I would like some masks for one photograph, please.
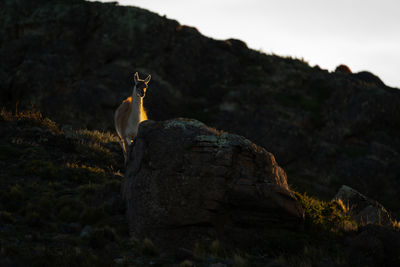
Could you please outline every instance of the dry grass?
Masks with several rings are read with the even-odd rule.
[[[37,111],[33,109],[31,110],[22,111],[18,111],[14,113],[7,111],[3,108],[0,112],[0,121],[6,121],[10,122],[12,121],[21,124],[31,126],[35,126],[47,128],[49,130],[54,133],[59,134],[61,133],[61,131],[57,124],[53,121],[48,118],[44,117],[40,111]]]
[[[115,142],[119,142],[119,140],[117,136],[109,132],[103,132],[96,130],[90,131],[92,130],[84,129],[80,129],[76,131],[76,133],[77,135],[84,139],[90,140],[99,143],[104,143]]]
[[[336,201],[336,202],[344,214],[349,214],[350,210],[351,210],[348,203],[346,204],[341,200],[343,199],[339,199],[337,200]]]
[[[400,231],[400,221],[394,220],[392,223],[392,227],[397,231]]]

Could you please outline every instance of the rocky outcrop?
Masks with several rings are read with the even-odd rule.
[[[392,225],[392,220],[389,212],[378,202],[365,196],[359,192],[349,186],[343,185],[335,196],[333,200],[334,201],[341,204],[340,205],[347,216],[348,215],[360,225],[372,224],[387,225]]]
[[[149,121],[141,123],[135,143],[130,152],[123,189],[127,205],[127,213],[131,234],[138,237],[149,237],[160,246],[169,249],[184,246],[192,246],[196,241],[220,239],[242,247],[257,244],[268,232],[278,228],[292,228],[301,227],[304,216],[304,210],[288,186],[286,175],[271,153],[240,136],[215,130],[196,120],[182,119],[176,119],[161,122]]]

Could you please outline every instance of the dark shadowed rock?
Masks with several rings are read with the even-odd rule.
[[[363,81],[367,83],[375,84],[377,86],[381,87],[385,87],[385,85],[381,79],[377,76],[371,73],[371,72],[366,71],[362,71],[355,74],[354,73],[354,77],[358,78],[358,79]]]
[[[400,233],[389,228],[376,225],[368,225],[360,229],[360,233],[355,237],[349,241],[349,247],[347,248],[348,260],[351,266],[400,266]]]
[[[305,212],[289,188],[284,170],[277,164],[273,155],[261,147],[240,136],[218,131],[205,125],[199,121],[186,119],[176,119],[161,122],[149,121],[142,123],[128,162],[123,189],[124,196],[127,203],[127,213],[131,234],[140,237],[149,237],[159,245],[167,249],[193,245],[195,241],[219,239],[240,246],[250,246],[260,241],[264,233],[279,228],[291,228],[301,226]]]
[[[335,197],[334,196],[334,201],[338,202],[340,201],[346,208],[344,209],[348,210],[349,215],[358,223],[363,225],[366,224],[372,224],[391,225],[392,223],[391,217],[388,211],[378,202],[365,196],[359,192],[348,186],[343,185],[339,190]]]

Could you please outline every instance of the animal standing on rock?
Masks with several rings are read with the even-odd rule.
[[[116,131],[120,139],[120,144],[122,148],[124,156],[125,164],[127,160],[127,154],[128,148],[136,136],[138,131],[139,123],[148,119],[145,111],[143,107],[143,100],[151,78],[149,74],[145,80],[140,79],[137,71],[134,75],[134,86],[132,95],[123,101],[121,105],[117,109],[114,116],[115,124]]]

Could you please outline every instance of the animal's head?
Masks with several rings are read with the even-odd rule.
[[[143,80],[139,78],[139,76],[137,72],[134,75],[134,79],[136,92],[139,97],[145,97],[145,94],[148,87],[148,83],[150,82],[151,76],[152,75],[148,75],[146,79]]]

